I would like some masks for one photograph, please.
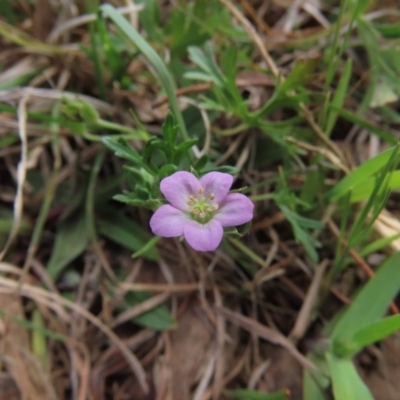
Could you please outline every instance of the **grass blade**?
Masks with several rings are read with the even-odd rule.
[[[345,344],[351,342],[355,334],[361,329],[377,321],[386,311],[390,303],[399,291],[400,287],[400,271],[399,267],[400,259],[400,253],[396,253],[384,262],[373,278],[368,282],[356,297],[351,305],[337,322],[331,336],[332,340]]]
[[[331,375],[333,389],[335,400],[374,400],[369,390],[361,379],[352,361],[348,359],[343,359],[335,357],[333,354],[328,353],[326,357]]]
[[[152,64],[157,72],[158,76],[170,102],[171,107],[180,129],[181,134],[184,140],[188,140],[189,137],[186,128],[176,95],[176,88],[175,83],[165,64],[161,58],[142,36],[137,31],[114,7],[109,4],[105,4],[99,8],[107,15],[111,18],[111,19],[118,27],[138,48],[148,59]]]

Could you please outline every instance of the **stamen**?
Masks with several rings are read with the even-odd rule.
[[[214,193],[207,192],[207,195],[202,195],[205,193],[205,189],[201,188],[197,190],[200,196],[196,195],[190,195],[187,201],[188,207],[194,219],[202,223],[208,222],[212,217],[212,213],[219,208],[218,204],[216,203],[213,204],[212,201],[215,197]]]
[[[194,195],[190,195],[188,200],[187,203],[188,205],[192,205],[193,204],[195,200],[195,196]]]
[[[208,210],[208,211],[212,212],[217,210],[219,207],[220,206],[216,203],[215,203],[209,207]]]

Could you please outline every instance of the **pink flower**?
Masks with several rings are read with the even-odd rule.
[[[181,170],[162,180],[160,184],[161,191],[170,204],[164,205],[157,209],[150,221],[150,227],[155,235],[166,237],[179,237],[183,235],[191,247],[198,251],[214,251],[219,245],[223,236],[223,227],[231,227],[243,224],[253,219],[253,204],[245,195],[237,193],[228,193],[233,182],[233,177],[229,174],[217,172],[211,172],[198,179],[192,174]]]

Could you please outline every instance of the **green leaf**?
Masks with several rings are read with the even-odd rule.
[[[370,254],[375,253],[389,246],[391,242],[399,238],[400,238],[400,232],[398,233],[387,237],[383,237],[365,246],[359,253],[361,257],[365,257],[369,255]]]
[[[174,160],[177,164],[184,153],[185,153],[198,142],[198,139],[193,139],[185,141],[175,148],[175,151]]]
[[[199,71],[189,71],[183,74],[184,78],[190,80],[194,80],[208,82],[212,82],[217,83],[214,77],[210,75],[207,73]]]
[[[155,236],[149,240],[141,249],[135,252],[132,256],[132,258],[136,258],[142,256],[146,256],[146,253],[148,253],[153,250],[153,249],[159,241],[161,238],[162,237]]]
[[[312,73],[315,69],[318,64],[318,59],[314,58],[315,59],[311,59],[301,60],[297,61],[294,67],[291,71],[287,77],[284,82],[279,85],[277,91],[282,94],[296,89],[300,86],[304,86],[306,83],[312,79]]]
[[[47,344],[46,337],[43,331],[45,330],[45,322],[43,317],[39,310],[35,309],[32,315],[32,326],[34,326],[38,329],[33,329],[31,335],[32,339],[31,340],[32,352],[37,358],[40,362],[43,367],[45,367],[48,365],[49,357],[48,348]]]
[[[235,46],[229,46],[228,48],[224,49],[224,50],[221,55],[220,58],[221,67],[225,74],[228,80],[234,83],[235,78],[237,70],[237,66],[238,48]]]
[[[303,382],[303,398],[309,400],[326,400],[324,393],[324,392],[317,383],[314,378],[309,371],[305,370],[304,369]]]
[[[211,43],[207,43],[205,47],[205,53],[199,48],[191,45],[188,49],[189,57],[191,61],[202,69],[205,74],[203,75],[208,77],[208,81],[214,81],[218,86],[223,87],[225,79],[213,56]]]
[[[398,152],[398,146],[394,146],[386,150],[374,157],[366,161],[353,170],[336,185],[327,195],[330,201],[334,201],[347,194],[353,190],[358,185],[364,183],[366,179],[380,170],[385,167],[391,158],[394,152]],[[400,155],[396,155],[396,165],[400,160]]]
[[[349,84],[351,78],[352,66],[352,60],[349,58],[346,63],[337,87],[333,98],[331,104],[331,108],[327,118],[325,132],[327,136],[329,136],[337,120],[338,116],[338,112],[337,110],[341,108],[347,95]]]
[[[136,164],[142,165],[141,157],[139,155],[136,150],[132,148],[126,140],[122,138],[117,138],[106,136],[101,139],[105,146],[114,152],[116,156],[130,161]]]
[[[169,49],[174,57],[179,57],[186,56],[187,48],[192,45],[201,45],[208,39],[214,37],[218,28],[222,25],[226,28],[231,27],[229,16],[221,3],[212,1],[206,0],[195,0],[190,2],[184,1],[180,2],[178,7],[172,7],[163,34],[167,41]]]
[[[159,255],[156,248],[152,247],[147,250],[143,251],[147,244],[147,242],[150,238],[140,225],[126,217],[125,215],[110,207],[109,209],[97,218],[97,225],[99,234],[128,249],[133,252],[137,252],[141,251],[144,258],[155,261],[159,260]]]
[[[367,10],[373,3],[373,0],[349,0],[350,7],[352,7],[355,13],[355,18],[360,18]]]
[[[159,169],[158,174],[159,178],[161,179],[173,174],[173,173],[177,172],[178,169],[176,165],[172,164],[165,164]]]
[[[400,329],[400,315],[394,315],[389,317],[388,317],[369,325],[357,331],[354,335],[353,339],[350,343],[345,345],[345,349],[348,349],[348,352],[346,352],[345,356],[352,356],[356,353],[361,350],[365,347],[381,340],[399,331]]]
[[[2,15],[6,20],[9,24],[15,24],[18,18],[16,13],[14,9],[13,10],[12,2],[8,1],[2,1],[4,2],[0,2],[0,15]]]
[[[149,60],[152,64],[158,75],[158,77],[168,97],[171,107],[179,126],[183,139],[188,139],[188,135],[176,95],[176,88],[174,80],[164,62],[156,52],[143,37],[114,7],[109,4],[105,4],[101,6],[101,10],[110,17],[119,28],[138,48]]]
[[[373,176],[369,179],[367,179],[363,182],[353,188],[350,198],[351,203],[359,202],[366,199],[370,198],[376,186],[377,178]],[[391,172],[386,175],[382,184],[382,188],[392,191],[396,190],[400,188],[400,170]]]
[[[155,184],[158,188],[158,179],[156,175],[158,171],[156,167],[152,165],[136,168],[128,165],[124,165],[123,167],[125,174],[126,180],[134,189],[138,183],[148,188],[152,188]]]
[[[400,23],[375,23],[374,25],[378,32],[383,36],[387,38],[399,38],[400,36]]]
[[[76,121],[82,121],[91,124],[95,124],[100,118],[99,114],[96,108],[91,104],[79,98],[74,99],[67,97],[62,97],[61,112],[69,119]]]
[[[204,168],[207,163],[209,159],[209,158],[208,154],[203,154],[197,161],[193,167],[196,171],[200,173],[203,168]]]
[[[28,330],[41,332],[39,333],[47,338],[64,342],[69,340],[68,336],[58,333],[49,329],[45,328],[43,324],[36,324],[36,321],[32,322],[28,320],[19,317],[11,316],[12,321],[25,328]],[[10,315],[6,313],[0,308],[0,316],[3,317],[10,316]]]
[[[168,155],[169,151],[168,145],[164,141],[159,139],[155,137],[154,137],[147,142],[143,150],[142,151],[142,158],[143,162],[149,166],[149,168],[153,168],[152,158],[155,153],[156,155],[159,151],[162,155],[162,158],[164,162],[168,159]]]
[[[160,8],[157,0],[146,0],[146,4],[143,10],[139,13],[139,17],[140,23],[146,34],[148,38],[154,39],[161,42],[164,38],[163,39],[164,33],[161,27],[160,16]]]
[[[343,359],[336,357],[331,353],[327,353],[326,356],[331,376],[334,396],[336,400],[375,400],[367,387],[360,377],[352,361],[348,359]]]
[[[84,252],[88,244],[89,238],[87,227],[87,219],[81,212],[61,222],[56,231],[55,241],[50,259],[47,265],[47,273],[54,282],[66,266],[77,257]]]
[[[324,191],[325,187],[324,184],[324,173],[321,168],[315,168],[308,171],[306,175],[306,179],[301,189],[300,197],[301,201],[302,201],[308,204],[313,204],[315,200],[319,198]]]
[[[11,146],[19,141],[19,139],[17,135],[7,135],[9,136],[4,136],[0,138],[0,149],[2,149],[6,147]],[[1,91],[1,87],[0,89]]]
[[[151,310],[144,313],[133,319],[136,324],[150,328],[159,331],[163,331],[172,328],[176,325],[176,321],[173,317],[169,311],[164,305],[160,305]],[[151,298],[151,295],[145,292],[128,292],[125,297],[125,301],[128,303],[130,307],[133,307],[150,298]]]
[[[390,303],[398,293],[400,288],[400,253],[396,253],[385,261],[374,276],[369,280],[337,322],[331,336],[332,340],[345,345],[352,342],[354,336],[359,330],[368,326],[378,321],[388,309]]]
[[[175,145],[177,135],[179,128],[177,124],[176,125],[175,120],[172,113],[170,112],[169,111],[164,122],[162,126],[162,130],[165,141],[170,145],[168,146],[172,147]]]
[[[114,80],[119,80],[124,71],[125,67],[123,62],[124,58],[122,58],[119,51],[117,51],[108,31],[107,32],[107,27],[103,17],[99,12],[97,22],[97,27],[99,34],[99,40],[110,71]]]
[[[239,389],[237,390],[225,390],[224,393],[229,399],[236,400],[286,400],[290,398],[288,394],[288,390],[284,389],[271,393],[266,393],[258,391],[252,390],[245,390]]]
[[[225,165],[223,166],[222,166],[206,168],[202,170],[202,174],[206,174],[206,173],[215,171],[218,172],[222,172],[227,173],[233,175],[237,175],[240,171],[237,167]]]
[[[363,128],[364,128],[373,133],[389,144],[394,145],[398,142],[395,136],[389,132],[382,129],[378,126],[371,123],[359,116],[347,110],[342,109],[338,110],[338,114],[342,117],[349,121],[354,123]]]
[[[302,244],[311,260],[316,263],[318,260],[318,254],[315,249],[321,246],[319,242],[312,236],[306,231],[309,229],[322,229],[325,225],[319,221],[303,217],[297,214],[284,205],[277,203],[282,212],[290,223],[292,227],[296,240]]]
[[[134,206],[138,206],[145,207],[151,209],[157,208],[157,206],[161,205],[160,201],[159,200],[151,199],[147,200],[139,199],[135,193],[133,193],[125,192],[127,193],[115,195],[113,198],[114,200]]]
[[[307,369],[303,369],[303,399],[312,400],[326,400],[325,394],[326,390],[331,384],[329,377],[328,365],[323,355],[323,349],[315,350],[306,357],[320,369],[317,371],[311,371]]]

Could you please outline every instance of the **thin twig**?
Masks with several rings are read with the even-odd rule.
[[[223,315],[231,322],[247,330],[272,343],[283,347],[290,352],[291,355],[304,367],[312,370],[317,371],[318,367],[316,366],[297,350],[291,341],[279,332],[267,327],[252,319],[222,307],[216,307],[217,313],[221,313]]]
[[[289,336],[289,337],[295,341],[303,337],[309,324],[313,308],[317,299],[318,293],[324,274],[325,270],[329,263],[328,259],[324,259],[316,268],[316,271],[311,284],[307,293],[306,297],[298,314],[296,320],[295,324]]]
[[[57,310],[60,305],[68,308],[74,311],[84,317],[104,333],[109,338],[125,357],[133,372],[136,376],[141,387],[145,393],[149,393],[149,387],[147,381],[145,372],[139,361],[120,338],[107,326],[98,318],[88,311],[79,305],[57,294],[23,283],[20,289],[22,295],[32,299],[40,303],[45,303],[49,308]],[[10,279],[0,277],[0,288],[5,293],[15,293],[18,287],[18,283]]]

